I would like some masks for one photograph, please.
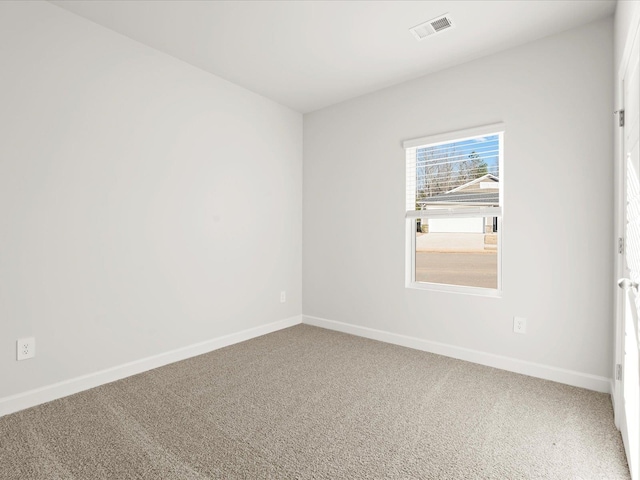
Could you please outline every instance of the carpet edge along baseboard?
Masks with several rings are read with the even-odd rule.
[[[397,345],[441,355],[530,376],[604,393],[612,393],[611,378],[598,376],[590,374],[527,361],[457,346],[394,333],[303,314],[302,323]]]
[[[296,325],[301,323],[301,314],[291,317],[197,343],[95,372],[5,397],[0,398],[0,417],[9,414],[109,383],[156,368],[203,354],[228,346]]]

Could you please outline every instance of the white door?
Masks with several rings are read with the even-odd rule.
[[[640,372],[639,355],[640,339],[638,335],[638,313],[640,309],[640,295],[638,291],[640,280],[640,161],[639,152],[640,78],[639,74],[640,60],[639,38],[636,34],[628,61],[622,77],[624,101],[624,114],[625,120],[622,145],[622,151],[624,158],[622,169],[625,179],[625,206],[624,210],[625,238],[624,261],[619,268],[619,273],[627,279],[620,282],[623,289],[620,293],[618,324],[619,328],[618,357],[622,367],[622,377],[618,386],[621,392],[616,392],[616,401],[623,405],[616,408],[619,418],[616,419],[621,431],[633,480],[640,480]]]

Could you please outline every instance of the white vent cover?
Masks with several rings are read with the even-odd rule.
[[[417,40],[422,40],[428,36],[452,28],[454,25],[450,15],[447,13],[411,28],[410,31]]]

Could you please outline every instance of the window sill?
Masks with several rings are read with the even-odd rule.
[[[421,282],[408,282],[405,287],[409,289],[429,291],[469,295],[480,296],[490,298],[502,298],[502,291],[498,289],[452,285]]]

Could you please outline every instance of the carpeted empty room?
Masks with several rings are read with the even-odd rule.
[[[355,479],[378,478],[413,479],[623,479],[629,477],[620,435],[614,426],[609,395],[521,375],[398,346],[305,325],[299,325],[0,418],[0,479],[171,479],[261,479]]]
[[[0,480],[365,480],[529,480],[640,480],[640,0],[0,0]]]

